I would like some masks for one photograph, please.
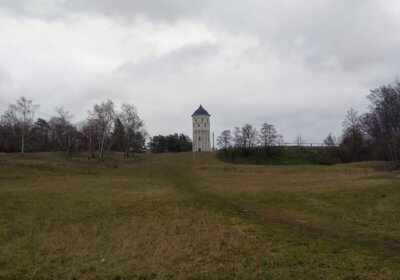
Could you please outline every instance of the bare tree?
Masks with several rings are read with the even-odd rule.
[[[114,103],[110,100],[105,101],[100,104],[96,104],[93,106],[93,110],[90,114],[93,120],[96,132],[97,133],[98,149],[97,155],[99,160],[104,160],[105,153],[111,146],[113,138],[112,136],[114,121],[116,115]]]
[[[250,124],[246,124],[240,129],[239,127],[235,127],[234,134],[234,140],[235,146],[241,148],[241,149],[244,154],[244,155],[248,155],[250,151],[250,149],[256,146],[258,133],[256,128],[255,128]]]
[[[284,140],[283,135],[279,134],[277,140],[276,141],[277,145],[282,146],[285,144]]]
[[[342,123],[342,124],[344,131],[346,131],[350,133],[358,133],[361,129],[360,116],[359,118],[358,112],[352,107],[347,111],[345,119]]]
[[[284,141],[282,135],[278,134],[274,126],[267,123],[263,123],[260,130],[259,137],[259,141],[261,145],[265,148],[265,152],[269,152],[268,151],[271,146],[277,145]]]
[[[92,117],[91,113],[89,110],[89,115],[86,119],[86,120],[81,123],[79,131],[82,139],[81,140],[83,147],[87,148],[88,154],[88,159],[96,158],[95,157],[95,150],[94,146],[97,141],[97,137],[95,137],[99,134],[96,132],[96,126],[95,121]]]
[[[27,140],[29,139],[29,135],[33,126],[34,118],[35,113],[39,105],[33,104],[32,100],[29,100],[24,97],[20,97],[16,102],[16,104],[10,104],[9,107],[5,113],[6,118],[15,126],[19,127],[21,140],[21,155],[24,156]]]
[[[232,143],[232,138],[231,131],[229,130],[224,130],[217,139],[217,145],[221,148],[225,150],[231,147]]]
[[[235,128],[234,126],[233,137],[233,143],[235,147],[239,148],[243,146],[243,139],[242,132],[240,128],[241,127],[236,126]]]
[[[324,140],[324,145],[328,147],[336,147],[338,145],[338,141],[337,141],[336,137],[334,137],[332,133],[329,133],[327,137]]]
[[[242,126],[242,131],[243,143],[245,148],[252,148],[256,146],[257,142],[258,138],[257,140],[258,132],[256,128],[255,128],[250,124],[246,124],[243,128]]]
[[[305,139],[301,136],[303,135],[297,135],[295,139],[295,143],[299,146],[301,146],[305,143]]]
[[[347,112],[345,119],[342,124],[343,128],[343,132],[341,144],[341,148],[343,151],[344,157],[344,161],[357,161],[361,160],[365,158],[362,151],[364,150],[365,144],[365,140],[364,133],[362,129],[361,120],[359,116],[357,111],[352,108],[350,108]]]
[[[383,149],[393,163],[393,168],[400,168],[400,86],[400,82],[398,82],[393,86],[385,86],[372,90],[370,95],[368,97],[371,103],[371,112],[365,117],[363,119],[368,128],[367,132],[371,138],[375,140],[375,143],[380,143]]]
[[[77,137],[77,131],[75,127],[71,124],[72,116],[68,111],[63,108],[56,108],[57,116],[50,119],[50,123],[51,131],[60,147],[64,149],[67,158],[71,157],[72,149]]]
[[[136,139],[135,139],[138,134],[140,130],[144,125],[143,121],[139,117],[136,109],[134,105],[126,103],[121,105],[121,110],[118,116],[124,128],[124,158],[129,157],[131,148]]]
[[[14,118],[9,114],[11,110],[7,110],[2,115],[0,121],[0,151],[5,152],[14,152],[20,149],[20,148],[19,144],[15,144],[19,142],[19,138],[15,124]]]

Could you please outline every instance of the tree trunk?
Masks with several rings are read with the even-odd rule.
[[[132,139],[131,138],[129,142],[130,144],[131,141],[132,140],[133,145],[132,153],[132,157],[134,157],[134,131],[132,134]]]
[[[21,134],[21,153],[22,157],[24,157],[25,147],[25,136],[24,125],[22,125]]]
[[[388,140],[389,143],[388,144],[389,152],[391,157],[392,165],[393,169],[398,169],[399,167],[399,162],[396,151],[396,147],[391,140]]]
[[[130,151],[129,151],[131,139],[130,138],[129,132],[127,132],[127,137],[125,137],[124,146],[124,158],[129,158],[130,154]]]
[[[94,158],[94,155],[92,141],[92,128],[90,125],[89,136],[89,158]]]
[[[124,146],[124,158],[128,158],[129,156],[129,139],[128,141],[125,137]]]
[[[104,132],[102,137],[99,149],[100,149],[99,152],[99,160],[100,160],[104,161],[103,156],[104,158],[104,148],[105,136],[105,132]]]

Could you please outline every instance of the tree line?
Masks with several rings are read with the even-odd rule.
[[[40,106],[22,96],[14,104],[10,104],[6,110],[0,117],[0,152],[15,152],[20,151],[23,157],[26,151],[48,151],[63,150],[67,158],[71,157],[72,151],[88,151],[88,157],[103,160],[107,152],[111,150],[122,151],[125,157],[129,157],[145,149],[147,133],[144,122],[140,118],[134,105],[126,103],[117,108],[113,102],[109,100],[96,104],[89,111],[86,119],[77,123],[72,123],[72,114],[64,108],[56,108],[54,116],[48,119],[39,118],[35,119],[35,113]]]
[[[15,152],[20,151],[23,157],[26,151],[46,151],[63,150],[67,158],[71,157],[72,151],[88,151],[88,157],[103,160],[106,153],[111,150],[122,151],[125,157],[129,157],[146,149],[146,140],[148,136],[144,122],[139,116],[134,105],[125,103],[118,107],[110,100],[104,101],[93,105],[85,120],[73,124],[71,113],[64,108],[56,108],[55,115],[48,119],[39,118],[35,119],[35,114],[39,106],[31,100],[21,97],[8,107],[0,116],[0,152]],[[390,161],[395,169],[400,167],[400,82],[390,85],[385,85],[372,90],[367,97],[370,103],[368,111],[362,115],[350,107],[342,124],[343,130],[339,137],[335,137],[330,133],[324,141],[326,149],[323,150],[326,163],[347,162],[370,160],[383,160]],[[223,131],[217,139],[217,145],[223,151],[232,150],[244,157],[250,155],[255,148],[263,150],[266,156],[274,152],[276,147],[283,144],[283,136],[279,134],[273,124],[263,123],[259,130],[250,124]],[[185,135],[172,134],[165,136],[159,135],[152,138],[150,146],[154,152],[173,152],[190,151],[192,143],[189,137]],[[296,139],[299,145],[305,141],[300,135]]]
[[[229,130],[223,131],[220,136],[217,137],[217,146],[225,151],[231,148],[236,148],[240,149],[244,156],[249,154],[254,147],[259,146],[264,147],[265,151],[268,153],[272,146],[280,145],[284,143],[283,136],[277,132],[273,124],[263,123],[259,131],[254,127],[250,124],[247,124],[242,127],[235,127],[233,131]]]
[[[173,152],[183,152],[192,151],[192,143],[191,139],[187,135],[174,133],[176,134],[165,135],[167,136],[160,135],[154,136],[151,140],[150,145],[152,152],[158,153]]]
[[[400,81],[392,85],[385,85],[372,90],[367,97],[370,103],[368,111],[364,114],[360,114],[352,108],[349,109],[342,124],[343,129],[342,134],[338,137],[333,136],[331,132],[324,140],[325,149],[318,149],[320,162],[325,163],[349,162],[371,160],[381,160],[390,161],[395,169],[400,169]],[[263,123],[259,131],[249,123],[241,127],[235,127],[233,131],[229,130],[223,131],[217,139],[217,146],[225,153],[229,152],[230,155],[246,157],[262,149],[266,157],[280,149],[283,143],[283,136],[277,132],[273,124]],[[300,146],[305,141],[300,135],[295,140]]]

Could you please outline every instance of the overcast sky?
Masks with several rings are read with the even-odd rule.
[[[47,118],[55,113],[54,108],[62,106],[73,113],[75,122],[84,119],[93,104],[110,98],[119,106],[122,102],[133,103],[144,120],[151,135],[182,132],[191,136],[191,115],[201,102],[211,115],[211,127],[217,136],[222,130],[250,123],[258,127],[264,122],[273,123],[288,143],[300,134],[309,142],[321,142],[329,132],[340,134],[342,121],[347,110],[351,106],[361,112],[368,108],[366,96],[371,88],[396,81],[400,72],[400,2],[395,0],[206,0],[199,1],[179,0],[51,0],[0,0],[0,113],[20,96],[24,96],[41,105],[36,116]]]

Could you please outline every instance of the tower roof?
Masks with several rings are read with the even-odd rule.
[[[210,116],[210,115],[202,106],[201,104],[198,109],[193,113],[192,117],[202,115]]]

